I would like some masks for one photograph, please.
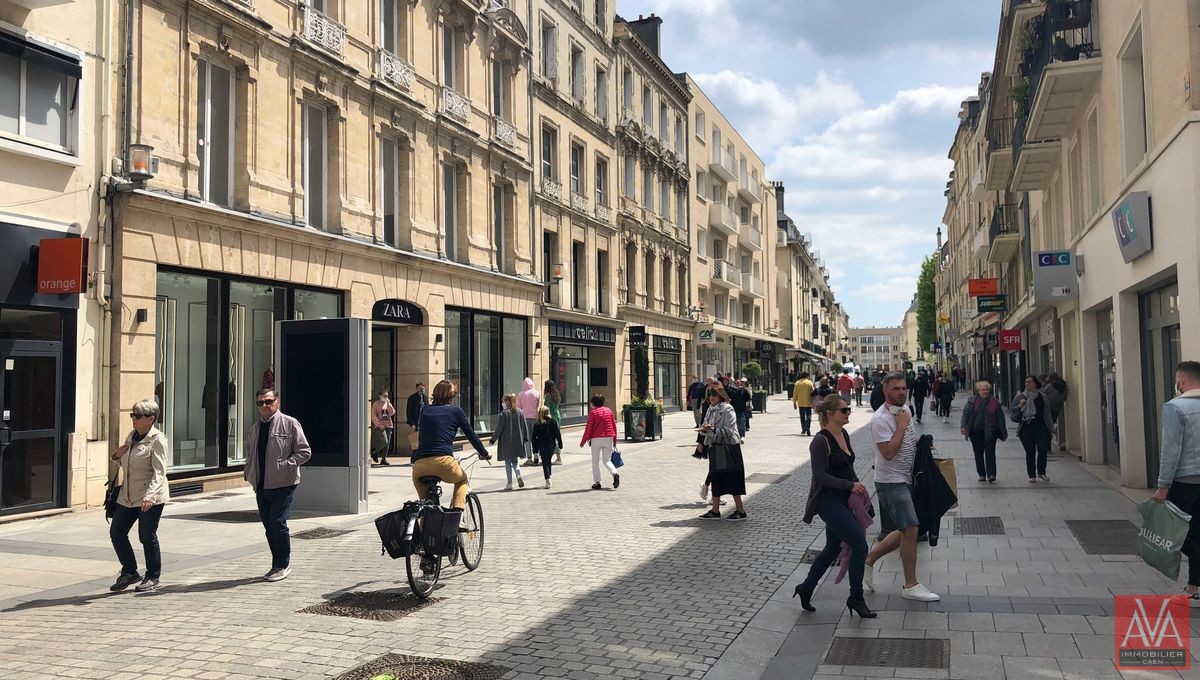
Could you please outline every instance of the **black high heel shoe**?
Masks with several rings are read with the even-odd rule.
[[[804,584],[803,583],[796,585],[793,595],[793,599],[798,595],[801,599],[801,605],[804,610],[810,612],[815,612],[816,610],[811,603],[811,599],[814,593],[814,589],[806,588]]]
[[[869,609],[865,601],[862,597],[854,597],[852,596],[847,599],[846,604],[852,618],[853,614],[857,614],[862,618],[877,618],[877,613]]]

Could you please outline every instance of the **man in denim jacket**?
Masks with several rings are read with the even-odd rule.
[[[1183,361],[1176,369],[1176,386],[1180,395],[1163,405],[1160,465],[1154,498],[1157,502],[1170,501],[1192,517],[1188,535],[1181,549],[1188,558],[1188,583],[1185,589],[1191,607],[1200,607],[1200,596],[1197,592],[1200,581],[1200,361]]]

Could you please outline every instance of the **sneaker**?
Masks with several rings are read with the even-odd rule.
[[[142,578],[137,572],[129,573],[121,572],[114,584],[108,589],[112,592],[118,592],[123,591],[132,585],[142,580]]]
[[[703,519],[721,519],[721,515],[718,511],[710,510],[698,518]]]
[[[147,576],[136,586],[135,591],[138,592],[149,592],[158,589],[159,585],[159,579],[153,577]]]
[[[613,488],[619,488],[620,484],[620,477],[618,473],[613,473]]]
[[[1033,477],[1028,478],[1028,483],[1033,484],[1037,483],[1037,478]]]
[[[602,488],[600,483],[596,481],[590,488],[593,490],[599,490]]]
[[[519,476],[518,475],[517,480],[519,488],[523,488],[525,487],[525,483],[523,479],[523,477]]]
[[[726,520],[731,521],[744,521],[748,519],[746,512],[735,511],[725,518]]]
[[[930,591],[922,584],[919,583],[910,588],[902,588],[902,598],[904,599],[927,602],[939,601],[941,597]]]
[[[268,582],[276,582],[284,580],[290,575],[290,567],[283,567],[285,568],[274,569],[266,575],[265,580]]]
[[[875,588],[873,582],[873,566],[869,565],[864,565],[863,582],[863,587],[866,592],[875,592]]]
[[[702,502],[707,502],[709,494],[709,488],[707,484],[702,484],[700,488],[699,496]]]
[[[509,483],[504,487],[504,491],[509,491],[513,490],[513,487],[511,483]]]
[[[390,466],[390,464],[387,459],[381,459],[379,464],[382,466]]]
[[[548,478],[545,482],[544,488],[548,489],[551,488],[551,482]]]
[[[1042,474],[1038,477],[1040,482],[1045,483],[1049,483],[1050,481],[1047,475],[1043,474]]]
[[[987,478],[983,476],[980,476],[978,479],[979,482],[986,482],[987,480]]]

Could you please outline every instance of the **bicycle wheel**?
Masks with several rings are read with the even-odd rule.
[[[413,593],[421,599],[427,599],[437,585],[441,569],[441,557],[427,556],[423,547],[406,557],[406,569],[408,582]]]
[[[476,494],[469,493],[467,499],[467,507],[464,511],[465,530],[460,526],[459,533],[459,549],[464,565],[471,572],[478,567],[483,555],[484,543],[484,524],[481,504]]]

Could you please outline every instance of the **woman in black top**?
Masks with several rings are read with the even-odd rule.
[[[863,574],[868,548],[860,518],[851,508],[851,496],[855,494],[854,504],[858,506],[860,514],[869,512],[870,503],[865,486],[859,481],[854,468],[855,456],[844,426],[848,423],[852,407],[837,394],[825,397],[814,406],[822,428],[810,445],[812,481],[803,521],[811,524],[814,515],[819,515],[826,525],[826,544],[814,561],[804,582],[796,586],[794,596],[800,596],[805,611],[815,611],[811,601],[816,585],[839,554],[843,541],[851,548],[848,567],[850,595],[847,601],[847,608],[865,618],[873,618],[877,615],[868,608],[863,597]]]

